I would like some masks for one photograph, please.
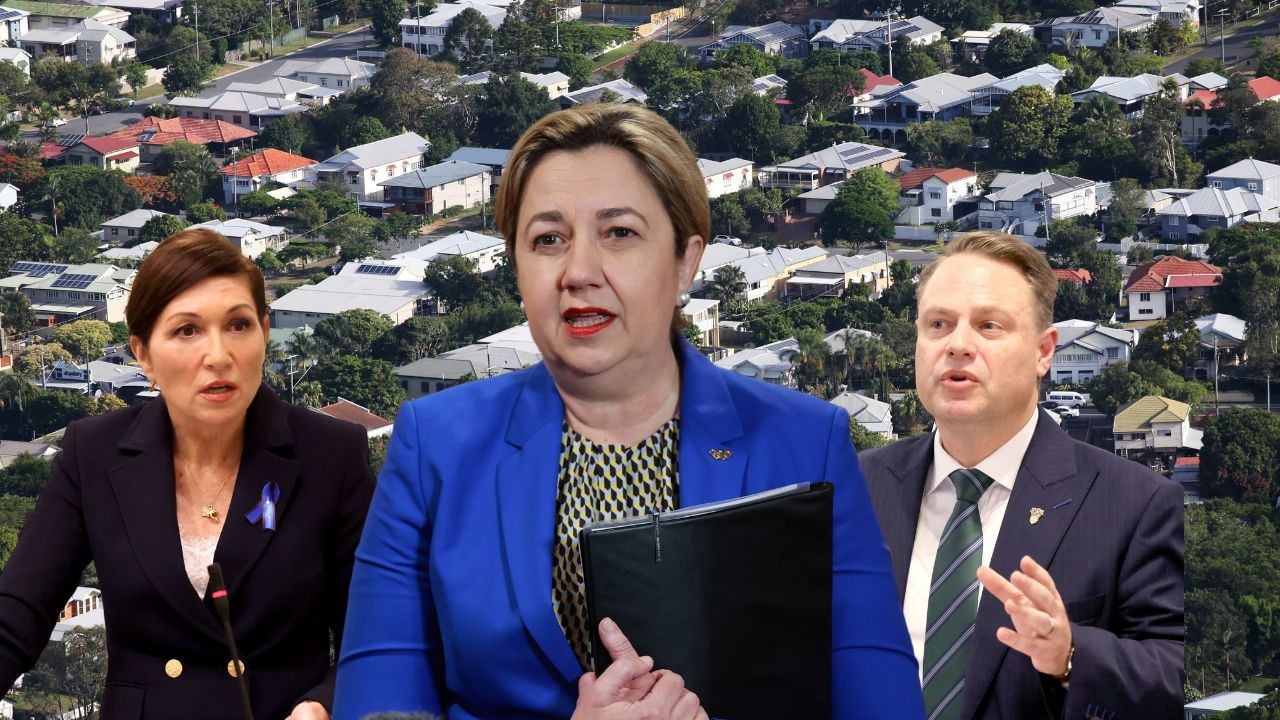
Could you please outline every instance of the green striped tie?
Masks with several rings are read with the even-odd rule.
[[[924,656],[923,691],[929,720],[950,720],[959,716],[961,695],[968,666],[968,642],[973,633],[978,603],[979,583],[975,576],[982,559],[982,527],[976,503],[993,481],[990,477],[975,469],[958,469],[948,476],[955,488],[957,497],[953,511],[945,527],[936,556],[929,596]]]

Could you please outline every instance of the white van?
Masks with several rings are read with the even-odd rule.
[[[1089,402],[1088,396],[1075,391],[1053,391],[1048,394],[1048,400],[1066,406],[1076,408],[1082,407]]]

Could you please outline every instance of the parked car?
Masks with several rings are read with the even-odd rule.
[[[1052,409],[1052,411],[1056,413],[1063,418],[1074,417],[1078,417],[1080,413],[1079,408],[1063,405]]]
[[[717,235],[713,238],[713,242],[738,246],[742,245],[742,239],[728,235]]]
[[[46,127],[54,128],[55,127],[60,127],[66,125],[68,121],[64,118],[60,117],[55,117],[45,122]]]
[[[1048,401],[1052,401],[1059,405],[1067,405],[1078,408],[1083,406],[1089,403],[1090,399],[1087,395],[1078,392],[1070,391],[1053,391],[1048,394]]]

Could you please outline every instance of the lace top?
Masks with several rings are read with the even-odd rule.
[[[208,565],[212,563],[219,538],[218,536],[200,537],[180,536],[183,554],[183,561],[189,581],[199,597],[203,599],[209,582]]]

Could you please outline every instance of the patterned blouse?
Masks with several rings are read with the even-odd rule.
[[[673,418],[637,445],[602,444],[589,440],[571,429],[567,421],[563,425],[556,512],[556,540],[553,551],[553,608],[569,642],[585,671],[591,669],[591,635],[588,624],[583,567],[579,547],[579,531],[589,523],[632,517],[674,509],[678,506],[678,416]]]

